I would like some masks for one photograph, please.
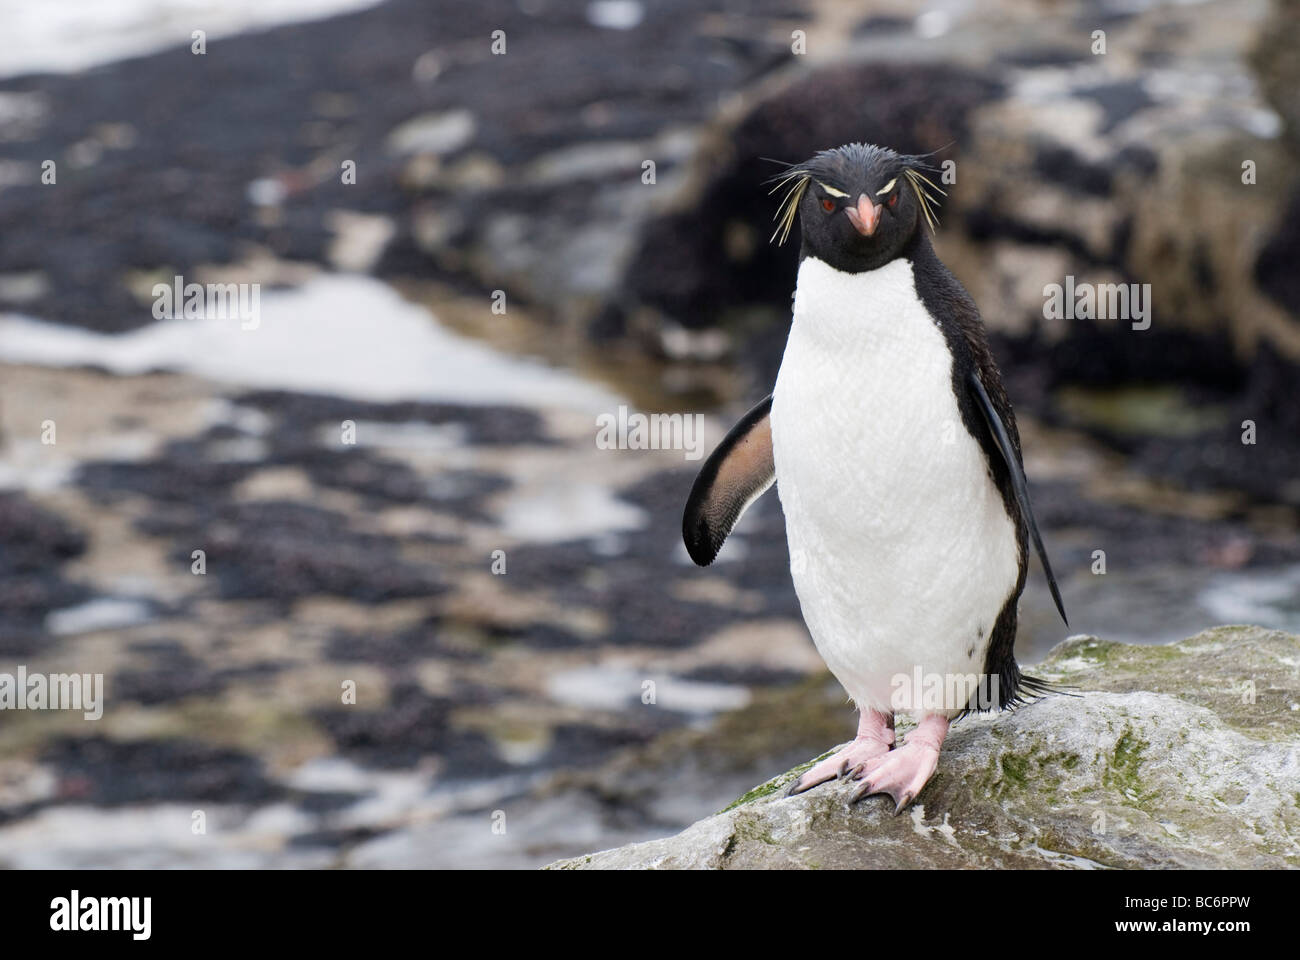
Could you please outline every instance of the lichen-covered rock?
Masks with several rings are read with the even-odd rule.
[[[1219,627],[1170,646],[1126,646],[1084,636],[1066,640],[1035,672],[1073,687],[1074,696],[1051,696],[1009,713],[971,717],[953,726],[938,771],[913,807],[896,818],[886,797],[848,806],[852,784],[834,781],[791,799],[783,789],[808,763],[776,777],[678,835],[557,862],[554,869],[602,869],[1115,867],[1120,868],[1279,868],[1300,866],[1300,637],[1254,627]]]

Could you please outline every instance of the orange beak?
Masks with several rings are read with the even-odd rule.
[[[846,208],[845,212],[856,230],[862,235],[868,237],[872,236],[876,230],[879,223],[882,207],[878,204],[873,204],[870,198],[865,194],[860,194],[856,208]]]

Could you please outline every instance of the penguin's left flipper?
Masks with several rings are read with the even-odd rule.
[[[750,504],[774,484],[775,478],[770,421],[771,395],[752,408],[731,430],[705,462],[693,485],[684,510],[682,530],[684,543],[692,560],[700,566],[707,566],[714,561],[723,543]]]
[[[1015,452],[1001,418],[991,401],[982,381],[976,371],[972,370],[968,376],[968,381],[972,395],[989,429],[1007,467],[1013,490],[1023,518],[1043,567],[1051,593],[1063,622],[1068,626],[1068,621],[1058,587],[1032,511],[1026,480],[1021,463]]]

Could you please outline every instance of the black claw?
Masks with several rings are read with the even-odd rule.
[[[912,794],[908,793],[904,793],[901,799],[897,798],[890,794],[891,798],[895,799],[897,805],[893,816],[899,815],[911,802],[914,798]]]
[[[800,792],[799,788],[802,781],[802,775],[795,780],[787,790],[785,795],[788,797],[796,795]]]

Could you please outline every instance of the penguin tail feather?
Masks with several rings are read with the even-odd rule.
[[[1057,695],[1075,697],[1081,696],[1076,687],[1023,674],[1019,674],[1016,685],[1007,701],[1003,703],[1004,708],[1015,708],[1046,696]]]
[[[1000,681],[995,689],[983,691],[983,699],[972,698],[972,702],[953,719],[960,719],[975,713],[1016,709],[1042,698],[1053,695],[1076,697],[1081,696],[1076,687],[1026,675],[1020,672],[1018,666],[1012,665],[1010,670],[992,679]]]

